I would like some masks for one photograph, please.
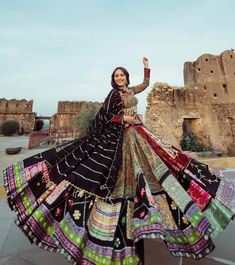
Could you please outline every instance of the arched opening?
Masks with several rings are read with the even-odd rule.
[[[35,118],[34,131],[41,131],[50,130],[51,122],[51,117],[45,116],[38,116]]]
[[[188,132],[192,132],[196,134],[197,134],[200,128],[200,119],[198,118],[185,118],[184,117],[182,126],[183,132],[184,133]]]
[[[182,139],[180,143],[180,145],[183,150],[190,151],[199,152],[204,151],[205,148],[201,140],[199,135],[201,123],[201,119],[200,118],[196,118],[186,117],[183,119],[182,128],[183,132]]]

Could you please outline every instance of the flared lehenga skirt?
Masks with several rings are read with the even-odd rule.
[[[193,159],[186,153],[180,151],[166,143],[154,135],[142,125],[135,125],[125,129],[123,144],[123,156],[113,193],[105,199],[95,195],[92,191],[92,186],[82,189],[78,187],[77,183],[87,181],[78,177],[74,185],[74,176],[58,177],[58,181],[50,182],[50,176],[53,166],[51,156],[55,154],[55,148],[38,155],[40,162],[29,165],[29,158],[26,166],[25,160],[16,163],[4,171],[4,177],[10,207],[17,212],[17,224],[31,241],[46,249],[63,253],[75,264],[139,264],[141,255],[138,245],[143,238],[161,238],[171,253],[176,256],[187,256],[198,260],[214,250],[212,239],[223,231],[235,214],[235,183],[224,178],[221,170],[211,168]],[[67,144],[66,153],[60,154],[61,160],[66,159],[68,152],[74,152],[75,141]],[[71,161],[66,161],[68,167],[72,168]]]

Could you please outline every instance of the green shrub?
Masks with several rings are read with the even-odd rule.
[[[211,147],[207,147],[200,142],[196,135],[192,132],[188,131],[189,132],[184,132],[183,137],[183,138],[180,143],[182,150],[188,151],[199,152],[207,151],[211,151],[212,149]]]
[[[85,110],[80,111],[73,121],[73,124],[75,127],[78,126],[81,132],[81,136],[87,135],[86,134],[90,126],[92,121],[95,117],[97,113],[101,106],[101,104],[96,102],[92,102],[94,103],[90,103],[87,109]]]
[[[20,126],[18,121],[14,120],[10,120],[3,122],[1,125],[1,134],[3,134],[5,136],[9,136],[19,131]]]

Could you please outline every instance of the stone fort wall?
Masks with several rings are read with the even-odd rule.
[[[183,88],[172,87],[167,84],[156,83],[153,88],[147,99],[148,104],[145,117],[146,123],[153,131],[169,142],[178,147],[183,135],[183,123],[186,121],[191,130],[198,135],[204,144],[220,150],[226,153],[229,145],[235,141],[234,137],[235,129],[235,52],[227,50],[218,56],[207,54],[202,55],[194,62],[186,62],[184,65],[184,81],[185,83]]]
[[[20,100],[13,99],[9,100],[4,98],[0,98],[0,124],[7,120],[17,120],[20,124],[21,127],[23,127],[25,132],[30,132],[34,131],[35,124],[36,120],[36,113],[32,111],[33,107],[33,100],[28,101],[24,99]],[[52,116],[50,123],[51,129],[59,130],[62,129],[69,129],[74,127],[72,123],[75,118],[79,112],[88,109],[89,105],[95,102],[81,101],[59,101],[57,108],[57,113]],[[101,103],[96,102],[100,105]]]
[[[33,100],[28,101],[24,99],[20,100],[12,99],[8,100],[4,98],[0,98],[0,126],[4,121],[11,120],[17,120],[19,123],[21,127],[23,127],[25,132],[29,132],[33,130],[34,129],[36,113],[35,114],[32,110],[33,106]]]
[[[72,123],[75,118],[80,111],[84,111],[89,108],[89,105],[95,102],[83,101],[59,101],[58,104],[57,109],[57,113],[52,117],[51,128],[53,129],[57,129],[68,128],[73,127]],[[102,104],[100,103],[96,102],[98,103],[96,104]]]

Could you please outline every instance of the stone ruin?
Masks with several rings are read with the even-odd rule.
[[[0,98],[0,124],[7,120],[17,120],[22,128],[24,129],[24,132],[30,132],[34,131],[37,119],[45,118],[45,117],[37,117],[36,113],[32,111],[33,107],[33,100],[28,101],[24,99],[20,100],[13,99],[9,100],[4,98]],[[82,101],[58,101],[57,113],[53,115],[51,119],[47,116],[46,119],[50,119],[50,128],[53,130],[69,130],[74,127],[72,123],[74,119],[80,111],[86,110],[92,102]]]
[[[179,144],[182,138],[185,129],[194,132],[206,146],[209,146],[227,153],[230,147],[235,145],[235,52],[228,50],[218,56],[207,54],[202,55],[194,62],[186,62],[184,65],[184,87],[181,88],[168,85],[167,83],[156,83],[147,98],[148,104],[145,115],[145,121],[147,126],[155,133],[168,142],[175,146],[180,148]],[[36,115],[32,110],[33,104],[32,100],[28,101],[24,99],[20,100],[13,99],[9,100],[2,98],[0,100],[0,124],[6,120],[13,119],[18,120],[20,124],[25,130],[30,132],[34,130]],[[71,122],[76,117],[77,113],[88,108],[90,102],[82,101],[59,101],[57,112],[51,119],[51,129],[60,130],[71,127]]]
[[[22,128],[24,129],[24,132],[29,132],[33,130],[34,129],[36,113],[32,111],[33,104],[33,100],[28,101],[24,99],[20,100],[12,99],[8,100],[4,98],[0,98],[0,124],[8,120],[17,120]]]
[[[79,112],[88,109],[89,105],[95,102],[81,101],[60,101],[58,102],[57,113],[53,115],[51,122],[51,129],[57,129],[57,130],[65,128],[69,128],[73,127],[73,124],[72,123],[75,118]],[[99,104],[101,103],[96,103]]]
[[[235,52],[227,50],[218,56],[207,54],[202,55],[194,62],[186,62],[184,65],[184,88],[170,86],[166,83],[156,83],[147,98],[147,107],[145,115],[146,125],[155,133],[171,144],[180,148],[179,144],[182,138],[185,129],[194,132],[203,143],[205,145],[221,151],[227,153],[233,144],[235,148]]]

